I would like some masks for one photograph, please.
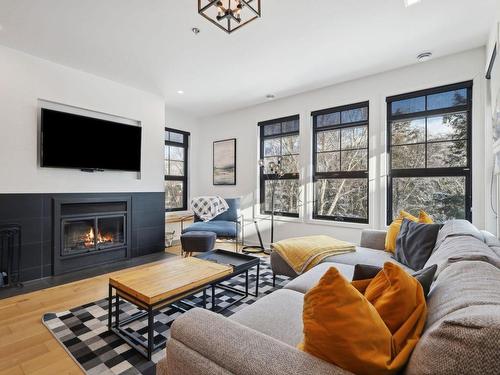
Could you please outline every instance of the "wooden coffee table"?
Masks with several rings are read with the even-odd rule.
[[[161,308],[170,305],[198,292],[203,291],[203,307],[206,307],[206,287],[218,281],[227,277],[233,273],[233,267],[228,265],[220,264],[196,258],[184,258],[122,273],[109,279],[108,324],[108,328],[149,359],[151,358],[153,351],[163,345],[166,340],[154,344],[154,312]],[[146,343],[138,339],[124,329],[123,326],[141,318],[148,315],[148,339]],[[120,297],[137,306],[144,311],[124,320],[120,321],[119,316],[119,303]],[[113,313],[113,289],[115,289],[114,304],[115,308]]]

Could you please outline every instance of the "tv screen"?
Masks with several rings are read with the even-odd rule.
[[[52,110],[43,108],[41,114],[41,167],[48,167],[107,170],[140,171],[141,163],[141,127],[135,126]]]

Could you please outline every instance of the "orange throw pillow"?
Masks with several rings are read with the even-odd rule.
[[[387,277],[377,281],[373,278],[372,295],[377,297],[374,305],[333,267],[328,270],[316,286],[305,295],[303,316],[304,330],[304,339],[298,348],[356,374],[394,374],[401,370],[407,361],[420,336],[424,326],[427,312],[422,288],[419,283],[398,266],[385,268],[381,273],[387,273]],[[383,317],[389,318],[391,327],[400,326],[392,333]],[[365,283],[357,284],[368,292],[372,282],[367,287]],[[394,312],[387,306],[389,300]],[[380,287],[381,283],[385,288]]]
[[[399,266],[390,262],[386,262],[383,269],[373,278],[364,291],[364,295],[369,302],[374,306],[389,329],[394,334],[407,322],[416,311],[418,312],[417,317],[421,316],[422,309],[426,307],[425,298],[422,287],[418,280],[409,274]]]
[[[391,223],[387,231],[385,242],[385,250],[394,253],[396,249],[396,240],[402,224],[403,219],[405,218],[414,222],[418,222],[418,218],[405,211],[400,211],[400,215]]]

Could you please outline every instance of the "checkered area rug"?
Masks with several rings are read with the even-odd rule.
[[[152,361],[149,361],[123,340],[107,328],[108,308],[108,298],[101,300],[58,313],[48,313],[43,316],[43,322],[56,338],[86,373],[90,375],[105,374],[149,374],[154,375],[156,371],[156,363],[164,357],[165,352],[162,348],[157,350],[153,355]],[[269,258],[261,258],[259,285],[259,298],[250,296],[221,312],[224,316],[228,317],[266,295],[283,286],[288,282],[289,278],[277,276],[275,289],[272,285],[272,273],[269,262]],[[183,313],[174,307],[168,307],[156,313],[154,327],[156,343],[170,336],[170,327],[172,322]],[[130,323],[126,329],[140,340],[147,342],[147,317]],[[216,288],[216,303],[218,307],[226,307],[241,296],[229,291]],[[120,321],[140,312],[135,306],[120,299]],[[244,290],[245,280],[245,273],[223,283]],[[255,293],[256,267],[249,271],[250,292]],[[201,306],[202,300],[202,292],[186,299]],[[210,308],[210,290],[207,290],[207,307]]]

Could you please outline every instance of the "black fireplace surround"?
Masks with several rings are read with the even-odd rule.
[[[22,227],[21,278],[22,282],[89,268],[97,268],[109,263],[163,251],[165,230],[164,211],[164,193],[111,193],[69,194],[0,194],[0,224],[16,224]]]

